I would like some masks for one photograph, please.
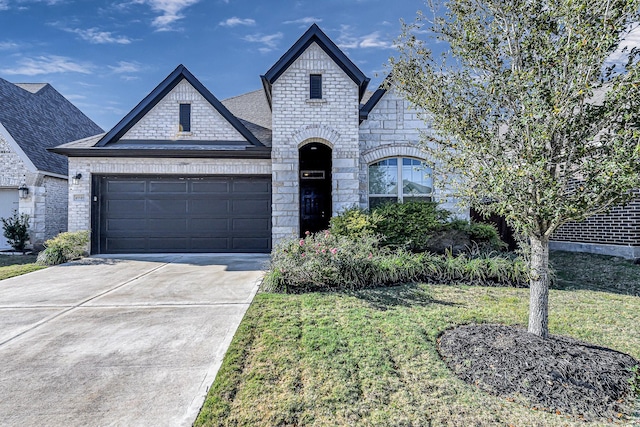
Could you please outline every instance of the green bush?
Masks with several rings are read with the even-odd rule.
[[[409,201],[401,204],[391,203],[375,208],[370,212],[357,208],[352,208],[331,219],[331,229],[332,233],[352,238],[357,238],[365,235],[376,234],[380,236],[380,245],[407,249],[413,252],[421,252],[428,251],[444,253],[445,248],[455,246],[456,253],[462,250],[468,251],[474,246],[483,250],[492,251],[501,250],[507,247],[501,240],[495,227],[489,224],[472,223],[462,220],[452,219],[449,211],[439,208],[436,202]]]
[[[337,216],[331,218],[330,223],[330,229],[332,233],[352,238],[358,238],[367,235],[378,234],[378,225],[385,219],[377,212],[368,213],[367,211],[357,207],[352,207],[342,212]]]
[[[374,235],[367,235],[354,239],[327,232],[309,235],[303,239],[290,240],[282,243],[273,251],[271,261],[263,282],[263,289],[270,292],[299,293],[312,291],[346,289],[351,290],[419,281],[431,283],[460,283],[490,286],[526,286],[528,282],[528,268],[521,258],[512,259],[484,253],[473,257],[466,254],[455,256],[450,253],[439,255],[428,253],[411,253],[401,248],[379,247],[379,238]]]
[[[24,253],[26,244],[30,237],[28,230],[28,226],[29,216],[26,214],[18,214],[16,210],[10,218],[0,218],[3,225],[3,234],[13,249]]]
[[[48,240],[44,243],[45,249],[39,253],[38,257],[36,262],[41,265],[57,265],[71,260],[80,258],[88,254],[87,248],[89,240],[89,231],[78,231],[76,232],[67,232],[61,233],[52,239]]]

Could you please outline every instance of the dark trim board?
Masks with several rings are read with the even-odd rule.
[[[49,149],[49,151],[71,157],[99,157],[122,158],[218,158],[267,159],[271,158],[271,147],[252,147],[242,150],[215,150],[203,148],[204,149],[175,149],[162,147],[157,149],[135,148],[117,149],[119,148],[57,148]]]
[[[92,177],[92,253],[108,253],[255,252],[269,253],[271,249],[271,175],[223,175],[191,176],[162,175],[98,175]]]

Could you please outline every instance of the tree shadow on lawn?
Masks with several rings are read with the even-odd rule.
[[[371,307],[381,311],[385,311],[397,307],[424,307],[436,304],[450,306],[459,306],[460,304],[447,301],[438,300],[433,298],[429,289],[415,283],[393,286],[351,291],[342,291],[345,295],[353,296],[367,302]]]

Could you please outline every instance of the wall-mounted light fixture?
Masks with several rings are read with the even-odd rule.
[[[28,198],[29,194],[29,188],[24,184],[23,184],[18,188],[19,194],[19,198],[24,199]]]
[[[72,184],[74,185],[78,185],[81,178],[82,178],[82,174],[80,173],[78,173],[72,177]]]

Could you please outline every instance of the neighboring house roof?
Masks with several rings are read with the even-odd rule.
[[[114,127],[108,132],[104,136],[96,145],[96,147],[103,147],[116,142],[123,136],[172,90],[184,79],[193,87],[252,145],[260,147],[265,145],[210,92],[185,66],[181,64]]]
[[[391,83],[391,75],[388,75],[380,85],[376,91],[372,93],[365,102],[363,98],[364,105],[361,106],[359,114],[360,122],[368,119],[369,114],[387,91]]]
[[[359,99],[362,99],[370,80],[333,42],[318,26],[317,24],[313,24],[283,56],[261,77],[269,105],[271,105],[271,93],[272,85],[311,44],[315,42],[356,84],[359,89]]]
[[[103,132],[104,131],[50,85],[46,83],[24,83],[14,84],[0,78],[0,123],[6,130],[26,156],[33,164],[37,170],[62,175],[67,175],[67,158],[51,153],[46,149],[63,143]]]

